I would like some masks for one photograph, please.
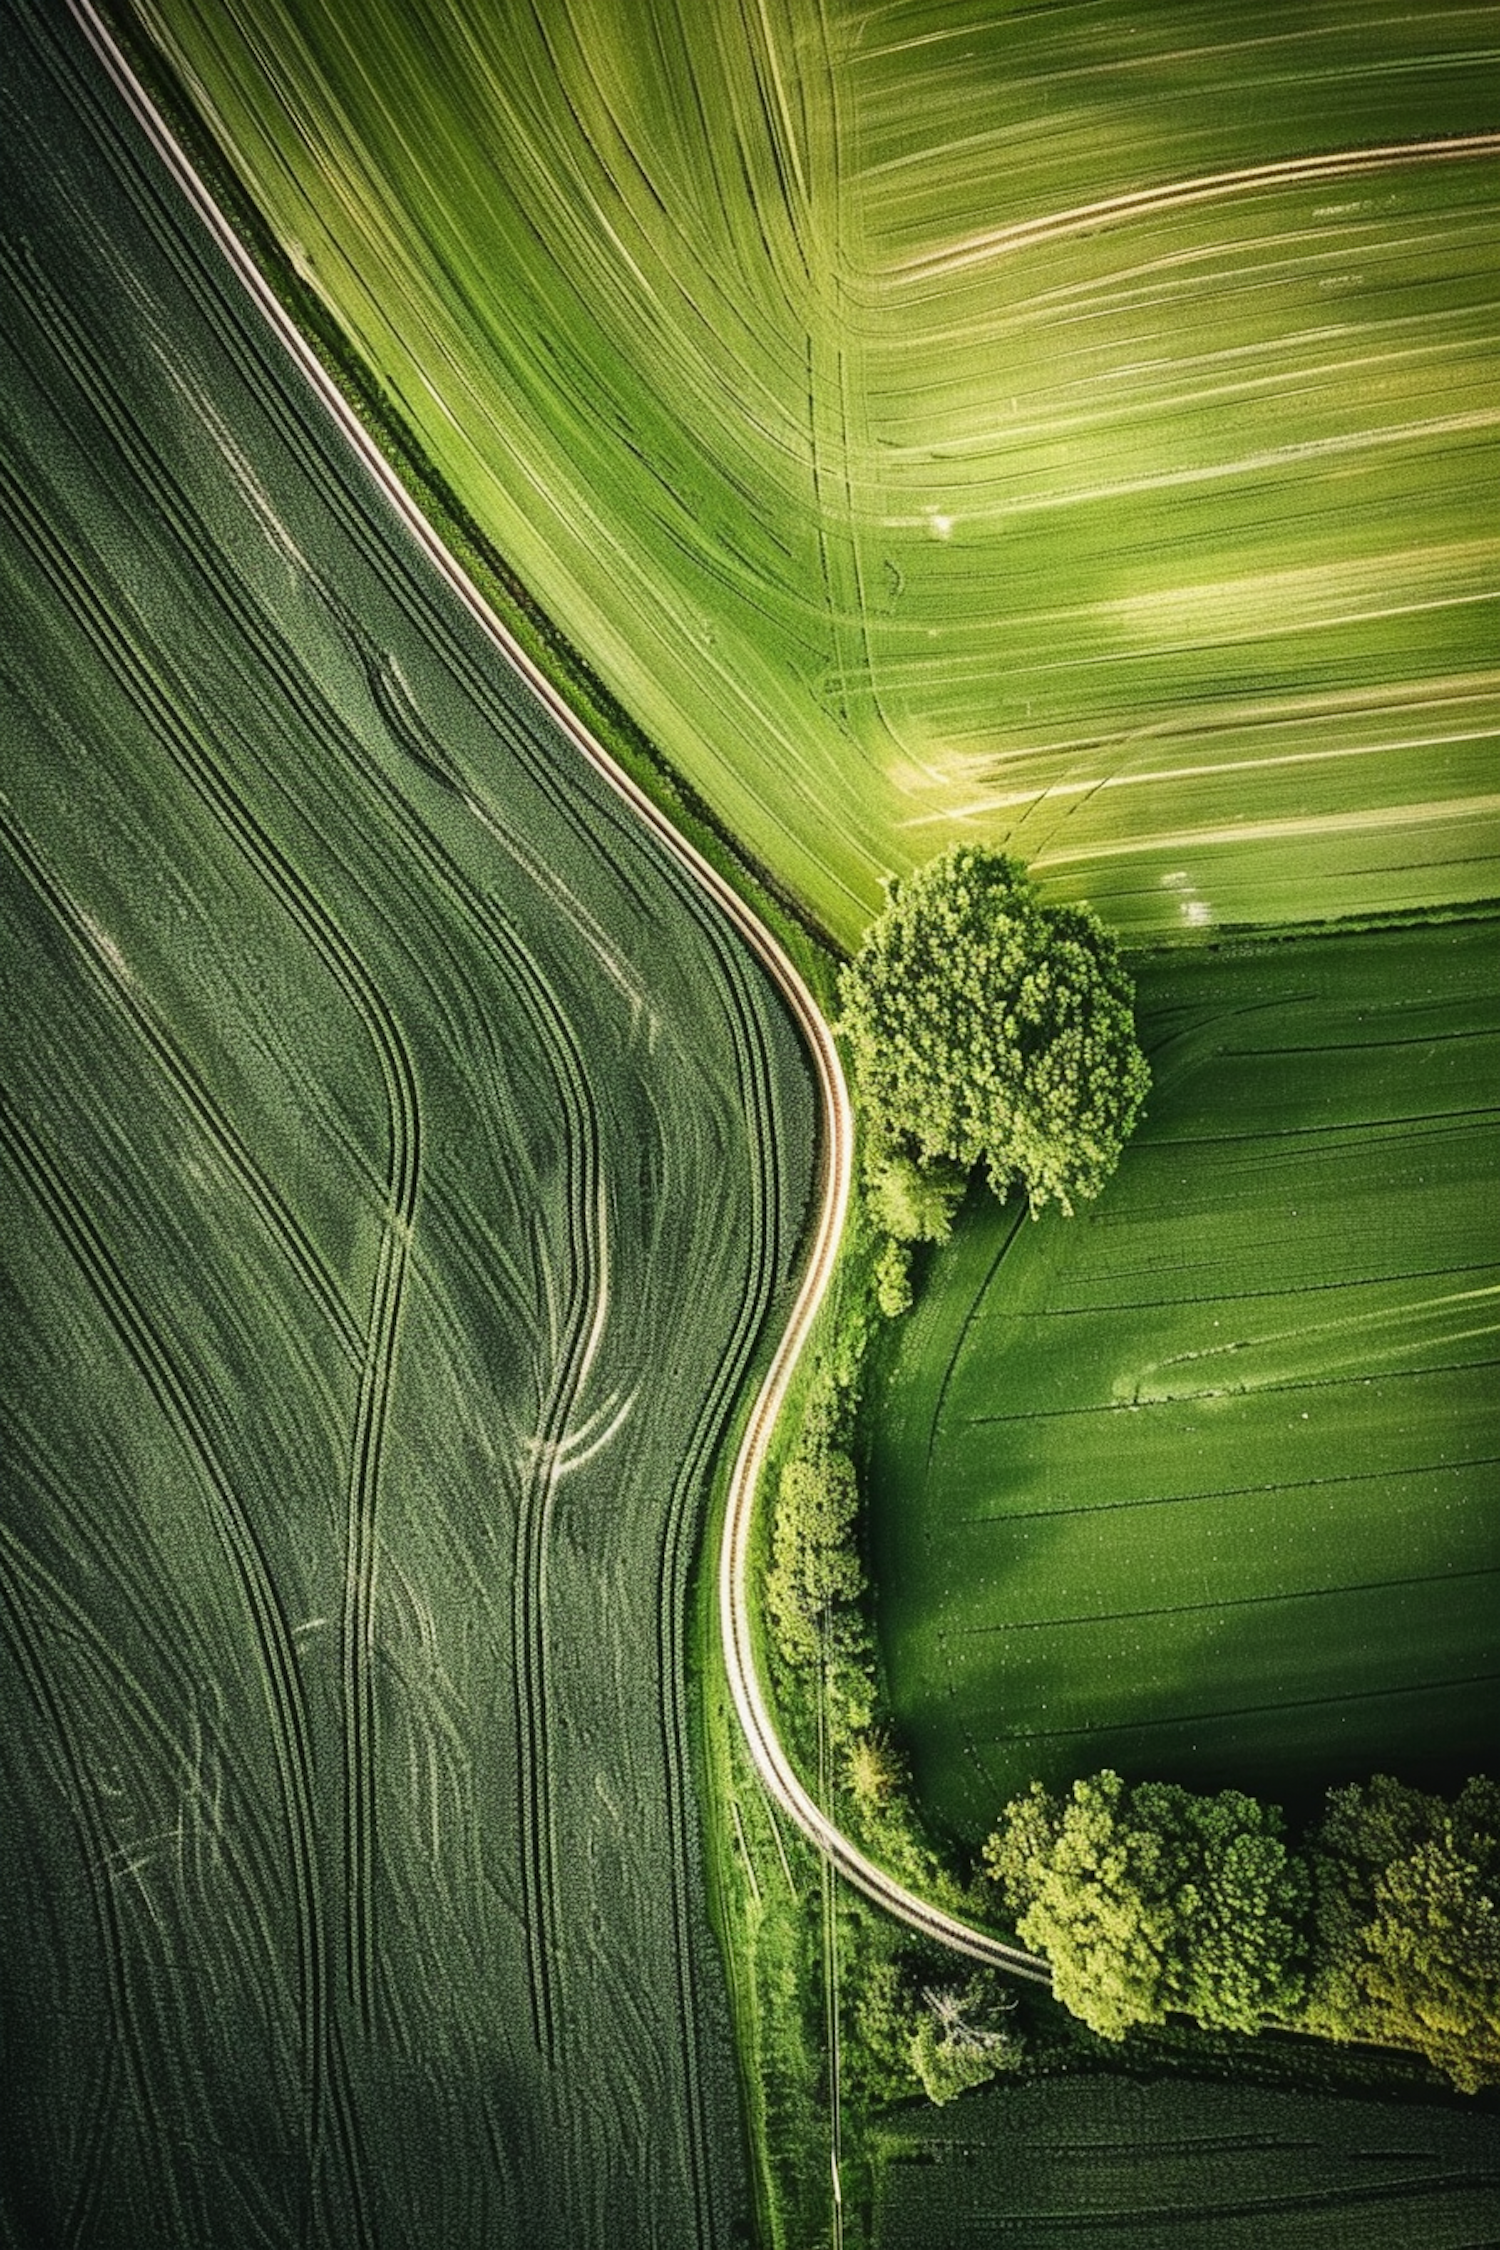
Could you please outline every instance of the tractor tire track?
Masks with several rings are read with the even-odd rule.
[[[311,1734],[289,1628],[262,1548],[224,1464],[230,1438],[213,1428],[209,1411],[200,1408],[179,1371],[176,1353],[135,1295],[92,1221],[39,1139],[0,1088],[0,1145],[48,1220],[190,1463],[206,1495],[244,1603],[259,1656],[285,1817],[295,1911],[297,1972],[303,2039],[300,2067],[306,2159],[310,2178],[318,2172],[327,2105],[342,2110],[328,2070],[325,1942],[313,1809]],[[142,2061],[136,2085],[139,2115],[150,2116],[149,2076]]]
[[[537,1040],[561,1122],[568,1261],[559,1306],[551,1305],[551,1374],[541,1400],[518,1499],[512,1598],[515,1643],[520,1844],[533,2037],[549,2064],[558,2060],[560,2002],[557,1988],[565,1968],[547,1706],[548,1642],[547,1561],[553,1499],[563,1442],[585,1391],[607,1313],[608,1259],[606,1174],[601,1120],[573,1025],[539,962],[495,899],[470,880],[372,758],[352,738],[349,747],[413,859],[487,943]],[[331,586],[319,580],[318,590],[362,662],[373,700],[394,740],[427,772],[458,793],[443,751],[391,669]],[[537,1265],[548,1271],[546,1244],[537,1237]],[[476,1025],[486,1021],[477,997],[470,995]]]
[[[183,1112],[202,1135],[246,1199],[257,1218],[337,1338],[347,1365],[356,1365],[363,1339],[329,1265],[207,1088],[151,1000],[134,979],[116,973],[102,956],[100,935],[50,863],[47,856],[0,797],[0,840],[38,897],[71,942],[73,955],[104,1008],[126,1022]],[[304,1353],[302,1371],[327,1404],[332,1402],[319,1370]],[[49,730],[55,733],[60,722],[48,714]]]
[[[599,1135],[583,1068],[565,1016],[496,910],[459,875],[356,736],[313,695],[254,597],[235,602],[206,567],[197,574],[204,600],[226,620],[226,646],[242,638],[251,655],[247,687],[259,671],[272,679],[311,743],[325,748],[332,772],[358,768],[400,830],[409,852],[482,929],[508,966],[528,1017],[539,1027],[568,1127],[569,1162],[578,1170],[565,1191],[575,1238],[559,1362],[540,1423],[536,1458],[545,1464],[566,1428],[581,1381],[587,1278],[601,1263],[596,1239],[603,1205]],[[401,1244],[400,1224],[385,1228],[376,1280],[370,1344],[362,1370],[348,1511],[347,1591],[343,1623],[344,1693],[352,1736],[345,1807],[351,1923],[347,1963],[349,1987],[366,2031],[373,2020],[376,1947],[362,1903],[373,1895],[374,1722],[372,1672],[373,1505],[382,1435],[401,1286],[392,1266]],[[545,1481],[532,1476],[523,1489],[515,1577],[520,1668],[518,1725],[523,1743],[522,1835],[534,2027],[538,2045],[551,2059],[556,2049],[557,1873],[548,1804],[543,1580],[548,1504]],[[137,427],[127,423],[114,434],[153,501],[166,515],[186,556],[212,552],[211,534],[179,489],[169,466]],[[400,740],[417,721],[395,696],[383,660],[333,587],[305,563],[304,574],[362,665],[381,716]],[[366,553],[390,591],[403,590],[407,610],[414,608],[407,581],[373,538]],[[426,737],[407,748],[449,785],[441,748]],[[80,365],[87,366],[87,338],[68,329],[66,307],[48,304]],[[535,769],[559,810],[567,801],[543,761]],[[468,989],[470,1026],[485,1027],[484,1011]],[[404,1184],[394,1198],[401,1212],[415,1199]],[[452,1035],[462,1052],[474,1044],[456,1024]]]
[[[99,644],[117,654],[116,673],[131,699],[173,750],[188,777],[331,973],[371,1039],[385,1086],[389,1154],[381,1242],[363,1345],[346,1495],[346,1556],[341,1638],[345,1734],[344,1791],[346,1930],[344,1967],[347,1992],[364,2034],[372,2032],[375,2014],[376,1728],[374,1654],[377,1587],[376,1501],[394,1377],[401,1305],[420,1185],[421,1127],[415,1072],[398,1024],[354,948],[235,788],[225,767],[179,718],[195,706],[191,688],[159,645],[146,657],[149,635],[110,631]],[[79,386],[80,401],[99,418],[110,445],[126,459],[176,535],[183,556],[202,554],[201,532],[164,462],[97,368],[93,386]],[[33,271],[25,276],[32,293],[45,291],[48,334],[66,340],[65,379],[91,367],[89,340],[58,295]],[[245,621],[205,565],[198,578],[216,607],[237,626]],[[262,638],[262,652],[285,687],[292,675],[278,649]]]
[[[419,1182],[420,1126],[414,1075],[398,1030],[350,946],[237,792],[221,762],[196,738],[182,716],[193,700],[158,649],[154,668],[116,617],[97,600],[85,574],[12,479],[0,473],[0,502],[27,539],[33,554],[108,659],[122,687],[204,803],[320,957],[365,1027],[380,1062],[387,1103],[390,1161],[381,1249],[359,1392],[346,1495],[346,1563],[342,1663],[345,1716],[345,1977],[352,2004],[366,2032],[373,2023],[375,1944],[373,1922],[375,1724],[372,1668],[375,1601],[375,1507],[383,1438],[392,1384],[398,1317]],[[328,1938],[315,1874],[310,1741],[287,1626],[278,1609],[262,1556],[252,1572],[257,1620],[295,1777],[291,1824],[304,1909],[316,1925],[305,1968],[314,2089],[309,2142],[316,2149],[321,2138],[323,2090],[331,2101],[356,2211],[361,2208],[347,2091],[330,2043],[323,1960]],[[163,1395],[174,1417],[197,1416],[176,1378]],[[253,1534],[241,1515],[238,1531],[253,1544]],[[225,1479],[226,1506],[239,1510]]]
[[[1306,182],[1332,181],[1399,166],[1459,161],[1500,154],[1500,133],[1488,132],[1322,153],[1182,179],[1116,195],[977,234],[956,245],[925,251],[890,265],[883,277],[887,285],[906,285],[973,268],[1012,251],[1120,221]]]
[[[853,1117],[833,1038],[794,965],[751,909],[602,747],[499,620],[427,521],[276,298],[139,84],[88,0],[69,0],[69,6],[140,126],[220,247],[235,274],[409,535],[489,642],[587,762],[611,787],[620,805],[619,824],[638,837],[642,827],[663,849],[680,891],[694,893],[699,917],[722,917],[771,977],[804,1039],[823,1113],[816,1212],[808,1257],[789,1319],[754,1404],[731,1473],[719,1568],[719,1610],[733,1702],[753,1761],[772,1799],[856,1889],[934,1942],[1036,1982],[1050,1982],[1046,1962],[928,1904],[868,1860],[822,1813],[796,1774],[777,1735],[754,1662],[748,1617],[749,1528],[770,1435],[834,1268],[851,1186]]]
[[[195,708],[191,687],[143,627],[134,634],[96,598],[78,561],[65,551],[21,488],[8,479],[0,500],[64,600],[86,623],[125,693],[320,959],[365,1029],[378,1059],[386,1098],[388,1157],[380,1247],[363,1347],[346,1489],[346,1566],[341,1632],[345,1736],[344,1797],[347,1913],[344,1969],[348,1993],[365,2034],[373,2027],[375,2008],[376,1721],[373,1677],[377,1574],[376,1512],[381,1460],[393,1386],[400,1310],[420,1186],[421,1126],[415,1072],[396,1020],[344,933],[252,811],[221,760],[182,716]],[[196,525],[184,517],[151,449],[125,415],[110,419],[110,432],[191,554]]]
[[[78,2165],[63,2240],[69,2244],[85,2239],[104,2181],[117,2066],[123,2065],[140,2118],[150,2115],[152,2073],[143,2046],[127,1961],[128,1949],[119,1899],[108,1872],[114,1848],[103,1821],[86,1759],[74,1727],[53,1684],[50,1646],[20,1596],[19,1581],[27,1559],[7,1532],[0,1531],[9,1571],[0,1573],[0,1631],[56,1759],[80,1865],[90,1877],[85,1886],[107,1993],[109,2036],[102,2042],[104,2081],[87,2136],[84,2160]],[[158,2171],[162,2213],[177,2240],[190,2239],[175,2165],[163,2162]]]

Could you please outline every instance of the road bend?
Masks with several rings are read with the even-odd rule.
[[[544,706],[567,737],[721,910],[766,969],[804,1036],[820,1096],[823,1146],[819,1209],[809,1256],[791,1315],[755,1401],[731,1474],[719,1561],[719,1610],[731,1695],[755,1768],[768,1794],[844,1879],[874,1904],[934,1943],[1020,1978],[1049,1985],[1047,1962],[932,1904],[893,1879],[839,1830],[803,1784],[780,1740],[757,1667],[749,1618],[750,1532],[770,1436],[833,1272],[849,1201],[854,1137],[851,1104],[832,1033],[792,961],[760,919],[602,746],[506,628],[419,509],[264,278],[89,0],[68,0],[72,12],[133,115],[259,310],[411,536],[500,655]]]

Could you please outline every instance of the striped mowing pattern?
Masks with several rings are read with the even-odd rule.
[[[1360,0],[1281,0],[1249,21],[1217,0],[1097,1],[1036,9],[911,0],[876,6],[552,0],[503,15],[474,0],[413,9],[390,0],[137,0],[305,277],[386,381],[394,406],[497,544],[735,834],[849,940],[877,902],[877,878],[965,833],[1008,844],[1037,866],[1055,898],[1091,897],[1115,927],[1139,936],[1475,899],[1495,891],[1496,551],[1488,494],[1497,484],[1497,36],[1490,6],[1374,12]]]

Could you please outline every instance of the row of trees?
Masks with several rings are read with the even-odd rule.
[[[1233,1790],[1206,1797],[1160,1782],[1130,1786],[1107,1770],[1058,1795],[1037,1784],[1008,1806],[984,1857],[1022,1939],[1049,1957],[1059,1998],[1108,2039],[1182,2011],[1203,2024],[1251,2032],[1269,2024],[1417,2050],[1466,2091],[1500,2080],[1500,1786],[1477,1777],[1450,1801],[1383,1777],[1330,1792],[1324,1816],[1299,1851],[1287,1844],[1281,1812]]]
[[[901,1760],[878,1719],[877,1660],[861,1557],[854,1429],[865,1356],[878,1313],[894,1318],[909,1307],[911,1247],[945,1240],[972,1170],[981,1163],[999,1196],[1020,1185],[1035,1211],[1098,1194],[1145,1096],[1146,1068],[1134,1041],[1130,984],[1111,942],[1087,914],[1042,907],[1021,865],[994,852],[959,848],[897,885],[841,981],[841,1019],[861,1128],[863,1187],[843,1251],[838,1300],[776,1479],[765,1599],[772,1649],[794,1738],[810,1710],[821,1710],[828,1775],[847,1825],[890,1871],[961,1911],[967,1902],[919,1828]],[[868,2092],[884,2100],[922,2089],[939,2102],[1018,2065],[1023,2046],[1005,1995],[985,1971],[945,1982],[880,1918],[854,1908],[844,1954]]]
[[[926,1894],[957,1908],[965,1902],[913,1817],[903,1764],[877,1714],[877,1660],[860,1549],[858,1484],[851,1447],[860,1380],[871,1329],[874,1243],[861,1213],[846,1251],[832,1336],[826,1338],[801,1399],[793,1439],[780,1467],[773,1500],[766,1605],[774,1667],[783,1689],[782,1708],[805,1769],[817,1756],[812,1716],[821,1710],[825,1781],[842,1823],[889,1868]],[[859,2037],[845,2059],[853,2084],[875,2101],[906,2099],[920,2090],[939,2103],[1018,2065],[1023,2048],[1007,1996],[987,1973],[949,1981],[888,1918],[851,1896],[843,1903],[842,1981]]]

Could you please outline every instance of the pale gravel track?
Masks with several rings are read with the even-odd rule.
[[[719,908],[769,974],[801,1031],[814,1069],[822,1110],[823,1145],[819,1208],[808,1262],[787,1324],[753,1407],[731,1474],[719,1561],[719,1610],[731,1696],[757,1773],[772,1799],[856,1890],[922,1936],[965,1956],[1036,1983],[1051,1984],[1047,1962],[931,1904],[889,1877],[834,1825],[802,1784],[777,1734],[755,1661],[748,1609],[750,1538],[755,1498],[771,1434],[836,1262],[850,1194],[854,1132],[851,1104],[831,1031],[791,959],[743,900],[605,750],[509,632],[426,519],[272,291],[89,0],[68,0],[69,8],[151,145],[218,245],[236,276],[409,533],[505,662],[516,672],[583,757],[630,806],[646,827]]]

